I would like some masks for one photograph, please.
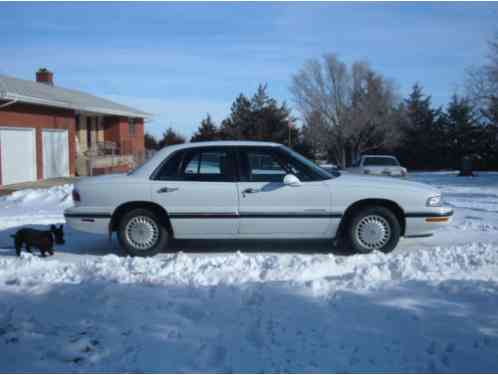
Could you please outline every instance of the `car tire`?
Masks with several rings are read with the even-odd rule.
[[[119,224],[118,238],[121,248],[129,255],[134,256],[147,257],[155,255],[167,247],[169,238],[169,234],[166,228],[152,211],[145,209],[135,209],[126,213],[122,218]]]
[[[398,244],[401,233],[401,229],[399,221],[394,213],[386,207],[378,206],[372,206],[357,211],[353,216],[348,227],[348,241],[353,250],[359,253],[369,253],[375,250],[381,251],[385,253],[391,252]]]

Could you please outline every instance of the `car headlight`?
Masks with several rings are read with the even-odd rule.
[[[438,194],[431,196],[427,199],[426,204],[426,206],[431,207],[438,207],[442,206],[442,196],[441,194]]]

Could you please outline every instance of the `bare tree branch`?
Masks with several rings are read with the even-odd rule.
[[[318,134],[328,141],[337,163],[342,167],[346,166],[346,154],[350,154],[352,159],[357,158],[361,152],[376,148],[394,145],[398,142],[400,135],[394,115],[394,109],[399,99],[395,92],[393,84],[372,70],[366,62],[356,62],[349,68],[333,54],[324,55],[322,60],[310,60],[303,67],[292,79],[291,91],[295,102],[307,124],[313,119],[319,118],[320,128],[315,124],[312,130],[311,125],[307,135],[313,138]],[[328,137],[323,136],[324,131],[328,131]]]

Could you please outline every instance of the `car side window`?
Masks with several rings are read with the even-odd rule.
[[[187,154],[183,162],[183,166],[180,170],[180,174],[185,180],[200,181],[234,181],[234,158],[230,155],[229,151],[221,150],[201,150],[194,150],[188,153]]]
[[[248,178],[250,181],[273,182],[282,182],[287,172],[273,153],[264,151],[265,150],[259,151],[247,151],[246,154]]]
[[[183,170],[183,174],[188,175],[194,175],[199,173],[199,158],[200,154],[198,152],[197,154],[193,154],[190,160],[187,160],[187,161]]]
[[[283,166],[289,173],[293,174],[298,177],[302,181],[311,181],[315,179],[307,167],[302,164],[297,160],[293,158],[287,154],[283,153],[279,155],[280,159]]]
[[[160,168],[155,177],[156,180],[178,180],[179,178],[180,167],[184,156],[184,152],[180,151],[175,153],[168,159],[166,161]]]
[[[242,149],[240,153],[241,165],[241,180],[259,182],[282,182],[286,174],[294,174],[302,181],[310,181],[314,180],[305,166],[292,158],[288,155],[277,150],[253,149]]]

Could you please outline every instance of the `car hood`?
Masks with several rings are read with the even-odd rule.
[[[372,176],[347,173],[341,173],[341,175],[335,179],[327,180],[328,183],[332,185],[340,184],[346,187],[360,187],[364,188],[367,187],[372,189],[393,190],[401,190],[399,189],[421,192],[431,194],[440,192],[432,186],[427,184],[410,181],[389,177]]]

